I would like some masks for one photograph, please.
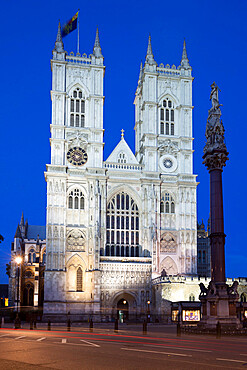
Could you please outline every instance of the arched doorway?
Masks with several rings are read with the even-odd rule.
[[[127,300],[123,298],[124,299],[120,299],[117,304],[117,316],[119,320],[120,323],[126,322],[127,319],[128,321],[129,315],[129,304]]]

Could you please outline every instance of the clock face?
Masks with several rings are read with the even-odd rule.
[[[72,164],[76,166],[80,166],[84,165],[87,162],[88,156],[85,150],[79,147],[74,147],[70,149],[69,150],[67,154],[67,160]]]

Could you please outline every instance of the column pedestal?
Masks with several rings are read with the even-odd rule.
[[[231,287],[224,283],[215,283],[210,282],[209,287],[205,293],[200,295],[200,298],[202,306],[202,319],[198,325],[198,327],[202,327],[208,329],[216,328],[216,324],[219,322],[222,328],[227,330],[232,329],[238,329],[242,327],[242,325],[237,317],[236,304],[238,301],[239,296],[236,290],[237,284]]]

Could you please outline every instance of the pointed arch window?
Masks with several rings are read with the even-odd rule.
[[[33,248],[29,250],[28,257],[28,263],[31,263],[32,264],[36,262],[36,254],[34,249]]]
[[[83,292],[83,274],[82,269],[80,266],[77,270],[76,275],[76,290],[81,292],[82,290]]]
[[[167,192],[161,197],[160,208],[160,213],[173,214],[175,213],[175,203],[173,198],[169,192]]]
[[[34,304],[34,288],[33,284],[29,283],[27,283],[23,291],[23,297],[22,302],[23,306],[33,306]]]
[[[85,98],[82,93],[82,91],[78,88],[76,88],[72,93],[71,97],[70,98],[70,126],[73,127],[85,127]]]
[[[194,294],[190,294],[189,299],[189,301],[192,301],[190,302],[195,301],[195,297]]]
[[[162,105],[160,108],[160,134],[167,135],[173,135],[175,134],[174,127],[174,111],[175,107],[173,101],[168,98],[167,98],[163,100]]]
[[[42,256],[42,264],[45,265],[46,263],[46,249],[44,249]]]
[[[69,193],[68,200],[68,208],[71,209],[77,209],[84,210],[85,208],[85,202],[83,194],[79,189],[74,189]]]
[[[122,192],[115,195],[109,202],[107,206],[106,227],[107,225],[106,238],[106,243],[105,250],[101,250],[101,255],[121,257],[138,257],[141,253],[141,248],[139,244],[140,238],[140,230],[139,209],[133,198],[124,192]]]

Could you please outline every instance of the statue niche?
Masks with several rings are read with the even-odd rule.
[[[85,251],[85,236],[81,231],[77,229],[72,229],[74,230],[70,231],[67,237],[66,247],[67,251]]]
[[[160,242],[160,252],[163,253],[176,253],[177,249],[177,245],[176,238],[173,234],[169,233],[165,233],[163,234],[162,234]]]

